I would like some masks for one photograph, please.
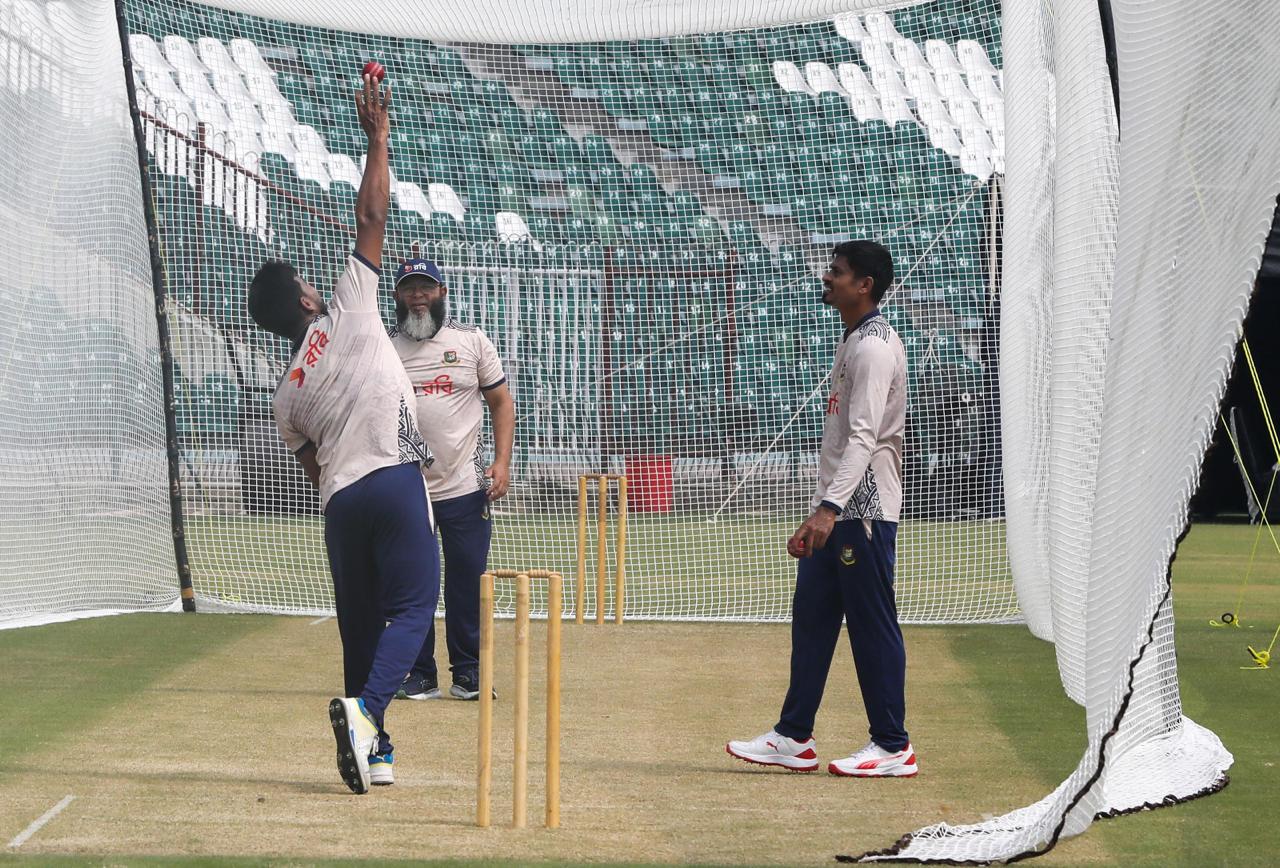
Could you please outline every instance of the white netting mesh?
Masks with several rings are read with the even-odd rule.
[[[1180,716],[1167,570],[1225,377],[1277,193],[1279,26],[1264,2],[1115,0],[1122,111],[1112,113],[1095,0],[1010,0],[1012,121],[1007,282],[1016,280],[1002,332],[1003,423],[996,416],[999,202],[1004,146],[1003,52],[995,0],[940,0],[927,4],[740,4],[683,10],[625,3],[566,18],[554,3],[496,17],[477,6],[392,3],[371,36],[350,6],[256,3],[235,14],[190,2],[126,7],[169,287],[186,521],[197,590],[205,604],[261,610],[328,611],[332,603],[313,496],[273,431],[267,403],[286,348],[248,326],[242,292],[259,261],[283,255],[320,286],[331,284],[347,247],[362,145],[349,102],[363,60],[382,60],[399,88],[388,261],[418,250],[444,264],[455,315],[485,328],[505,358],[518,403],[517,485],[500,510],[492,566],[550,566],[574,576],[577,475],[624,470],[631,478],[628,614],[643,617],[784,619],[793,568],[779,549],[810,493],[825,377],[839,325],[818,305],[814,267],[834,240],[874,236],[893,249],[900,277],[885,305],[910,353],[907,508],[898,551],[901,610],[908,621],[999,620],[1016,614],[1005,547],[999,430],[1008,438],[1013,566],[1033,630],[1056,641],[1064,685],[1086,707],[1090,744],[1075,773],[1042,802],[984,824],[921,830],[894,857],[988,861],[1042,848],[1103,814],[1195,795],[1220,785],[1231,758],[1213,734]],[[0,286],[14,316],[4,324],[3,539],[0,618],[167,605],[174,601],[156,343],[138,182],[109,9],[59,2],[0,6],[3,58],[0,238],[13,265]]]
[[[1097,95],[1107,84],[1099,75],[1098,6],[1092,0],[1011,3],[1010,20],[1045,21],[1059,107],[1055,210],[1060,203],[1077,216],[1053,221],[1055,257],[1048,317],[1070,316],[1070,328],[1041,319],[1036,336],[1050,365],[1045,425],[1076,426],[1075,413],[1097,416],[1096,452],[1057,440],[1055,432],[1023,431],[1028,440],[1048,445],[1048,459],[1028,466],[1020,491],[1042,491],[1033,474],[1055,476],[1054,457],[1074,455],[1093,481],[1050,496],[1047,527],[1016,523],[1017,550],[1035,557],[1034,545],[1044,546],[1051,568],[1052,630],[1065,686],[1085,704],[1090,744],[1072,776],[1040,803],[985,823],[960,828],[942,824],[919,831],[889,856],[912,859],[997,860],[1048,848],[1060,835],[1080,833],[1094,817],[1194,797],[1223,785],[1232,757],[1213,734],[1182,717],[1174,656],[1172,604],[1168,570],[1220,400],[1280,187],[1280,117],[1271,105],[1280,77],[1280,26],[1265,3],[1113,1],[1119,61],[1120,132],[1114,291],[1108,329],[1101,329],[1106,292],[1078,295],[1075,290],[1107,270],[1109,195],[1096,184],[1109,173],[1110,109]],[[1073,550],[1054,534],[1086,533],[1087,545],[1069,541],[1086,559],[1086,569],[1056,563],[1057,554]],[[1074,496],[1091,505],[1084,520],[1064,519],[1056,513]],[[1036,164],[1016,134],[1010,152],[1019,169]],[[1039,191],[1044,177],[1029,170],[1017,176]],[[1064,131],[1069,115],[1092,132]],[[1036,262],[1034,254],[1010,251],[1010,261]],[[1197,22],[1198,38],[1185,40],[1187,22]],[[1014,102],[1043,118],[1044,106]],[[1059,380],[1078,358],[1084,370]],[[1019,590],[1043,588],[1042,581],[1019,582]],[[1010,199],[1024,195],[1010,177]],[[1071,293],[1075,302],[1057,304],[1061,292]],[[1034,405],[1033,389],[1020,393]],[[1075,612],[1058,603],[1074,599]]]
[[[996,386],[995,177],[1002,168],[1003,126],[998,8],[994,3],[940,2],[917,8],[662,39],[544,44],[446,43],[303,26],[186,3],[128,6],[133,48],[173,295],[185,493],[196,591],[218,605],[321,612],[332,603],[313,496],[271,428],[267,403],[287,347],[253,328],[243,308],[244,289],[255,266],[268,256],[292,259],[317,286],[330,286],[345,253],[363,146],[350,95],[364,60],[382,60],[397,91],[392,150],[394,198],[386,260],[421,252],[444,265],[454,316],[485,329],[504,358],[518,405],[513,493],[498,506],[492,565],[549,567],[576,574],[576,478],[594,470],[629,475],[628,612],[634,618],[786,619],[795,569],[782,548],[812,492],[827,373],[840,326],[820,303],[817,270],[834,242],[853,237],[880,238],[894,252],[899,279],[885,305],[909,352],[911,399],[907,451],[907,517],[899,537],[899,608],[907,621],[1001,620],[1017,614],[1003,544]]]
[[[162,405],[154,307],[136,151],[126,98],[115,10],[101,3],[4,2],[0,7],[0,246],[5,264],[0,273],[0,518],[0,625],[89,611],[165,607],[178,595],[168,510]]]

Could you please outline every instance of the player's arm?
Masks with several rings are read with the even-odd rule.
[[[389,107],[391,100],[391,86],[388,82],[385,87],[370,75],[364,75],[362,88],[356,91],[356,102],[360,124],[368,139],[368,148],[366,162],[356,204],[356,234],[355,253],[375,268],[380,267],[388,209],[390,186],[388,163]]]
[[[314,444],[309,442],[295,453],[305,472],[315,488],[320,489],[320,469]]]
[[[496,385],[482,391],[492,415],[495,441],[495,461],[484,473],[492,481],[489,491],[489,500],[496,500],[504,496],[509,486],[511,460],[513,449],[515,421],[515,404],[508,385],[504,380]]]

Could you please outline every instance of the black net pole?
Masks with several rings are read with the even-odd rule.
[[[147,163],[147,153],[133,76],[133,67],[123,0],[115,0],[116,16],[121,47],[126,90],[135,139],[149,248],[164,396],[164,414],[172,535],[183,610],[189,612],[195,611],[195,600],[185,534],[184,516],[180,482],[180,451],[177,427],[174,386],[174,364],[167,315],[167,297],[153,194]]]

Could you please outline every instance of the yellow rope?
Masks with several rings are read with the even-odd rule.
[[[1247,339],[1242,339],[1242,347],[1272,446],[1276,465],[1280,465],[1280,440]],[[1243,603],[1244,592],[1252,570],[1258,542],[1263,525],[1267,528],[1279,553],[1280,545],[1267,519],[1267,511],[1274,488],[1276,474],[1273,468],[1271,483],[1265,503],[1262,503],[1261,522],[1254,544],[1244,582],[1241,587],[1233,620],[1235,626],[1240,627],[1239,611]],[[1277,627],[1266,650],[1259,651],[1252,646],[1246,646],[1255,666],[1241,668],[1264,670],[1269,668],[1272,652],[1280,635],[1280,626]],[[1227,432],[1255,503],[1259,502],[1253,484],[1243,460],[1237,443],[1229,427]]]

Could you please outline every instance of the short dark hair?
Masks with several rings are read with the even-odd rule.
[[[248,310],[251,316],[260,327],[279,336],[292,339],[297,331],[303,313],[298,303],[302,290],[296,269],[290,263],[282,261],[268,261],[257,270],[250,285],[247,302]]]
[[[879,304],[892,282],[895,275],[891,253],[882,245],[871,240],[852,240],[835,245],[832,252],[832,258],[843,257],[851,268],[860,276],[871,278],[873,282],[871,294],[874,301]]]

